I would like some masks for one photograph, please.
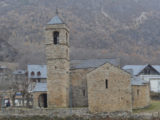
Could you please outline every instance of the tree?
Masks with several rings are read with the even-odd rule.
[[[12,100],[14,104],[13,104],[15,107],[15,99],[18,92],[20,93],[22,97],[22,101],[23,107],[30,107],[30,106],[29,104],[32,99],[32,95],[29,91],[29,89],[31,82],[28,78],[27,75],[27,73],[23,74],[18,74],[14,75],[14,81],[12,85]],[[25,106],[25,102],[26,100],[26,104]]]

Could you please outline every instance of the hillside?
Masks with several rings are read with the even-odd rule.
[[[9,44],[5,41],[1,39],[0,40],[0,61],[11,61],[15,60],[18,54],[16,49],[15,49]]]
[[[71,58],[74,59],[101,58],[121,58],[122,64],[144,64],[148,63],[155,64],[159,64],[160,54],[160,14],[159,12],[160,8],[159,3],[160,5],[160,0],[131,0],[116,1],[112,0],[82,0],[78,1],[72,0],[33,0],[2,0],[0,3],[0,35],[2,39],[6,41],[10,45],[6,48],[16,48],[19,57],[15,57],[14,53],[9,59],[4,55],[8,52],[3,50],[3,54],[0,54],[4,59],[0,60],[12,60],[17,61],[23,66],[26,64],[36,64],[45,63],[44,44],[44,28],[46,23],[55,15],[55,10],[58,6],[60,15],[66,22],[70,28]]]

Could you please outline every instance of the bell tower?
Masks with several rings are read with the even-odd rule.
[[[45,34],[46,39],[45,44],[46,55],[47,61],[47,87],[48,89],[47,94],[47,98],[48,108],[63,107],[68,107],[69,105],[69,71],[70,67],[69,58],[69,29],[66,25],[60,18],[57,14],[56,16],[52,18],[50,22],[46,25]]]

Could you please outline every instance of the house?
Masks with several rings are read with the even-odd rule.
[[[46,83],[47,75],[47,69],[46,65],[28,65],[27,68],[28,75],[29,87],[29,91],[31,92],[34,88],[36,83]]]
[[[143,80],[150,82],[150,89],[152,92],[159,93],[160,91],[160,65],[152,65],[149,64],[145,65],[125,65],[123,68],[124,70],[128,70],[129,69],[133,71],[133,76],[135,76],[139,77]]]

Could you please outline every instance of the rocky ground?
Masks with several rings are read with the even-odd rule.
[[[44,117],[40,116],[42,117],[36,116],[32,117],[1,117],[0,120],[148,120],[148,119],[140,118],[108,118],[110,117],[104,118],[97,118],[99,117],[95,118],[86,119],[79,117],[74,116],[72,117],[60,118],[54,117],[54,118],[43,116]],[[149,119],[150,120],[160,120],[160,118],[151,118],[153,119]]]

